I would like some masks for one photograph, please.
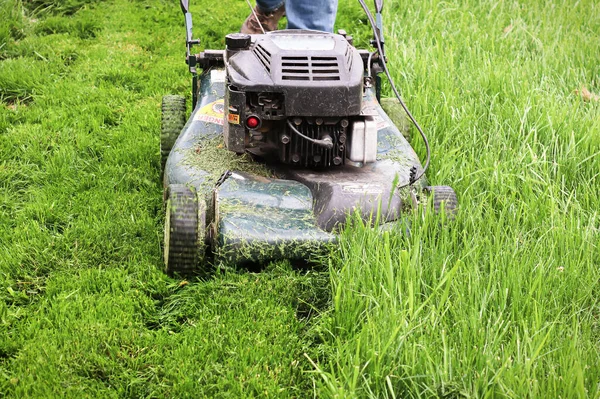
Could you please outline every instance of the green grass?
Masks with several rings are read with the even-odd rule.
[[[413,113],[425,128],[432,145],[431,183],[452,185],[458,193],[461,209],[452,224],[435,215],[413,216],[410,238],[396,231],[381,234],[355,220],[342,236],[339,249],[314,270],[296,269],[284,263],[269,265],[259,274],[226,266],[210,280],[182,282],[161,273],[162,214],[159,151],[160,99],[163,94],[189,94],[189,77],[183,59],[183,22],[178,5],[164,1],[34,1],[0,0],[0,245],[0,396],[19,397],[404,397],[561,398],[600,397],[600,300],[600,102],[585,101],[573,92],[583,86],[600,95],[600,10],[596,2],[505,1],[386,2],[386,48],[395,80]],[[224,34],[236,30],[247,13],[245,2],[195,3],[193,9],[197,34],[207,48],[222,48]],[[354,1],[342,0],[337,21],[364,46],[369,37],[365,16]],[[425,151],[417,138],[412,141],[419,155]]]

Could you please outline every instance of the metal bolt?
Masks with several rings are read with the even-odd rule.
[[[346,135],[344,134],[340,134],[339,138],[338,139],[338,140],[340,144],[344,144],[346,141]]]
[[[294,124],[298,126],[302,123],[302,119],[300,118],[294,118],[294,121],[293,119]]]
[[[300,160],[300,156],[297,154],[293,154],[292,156],[292,160],[294,163],[298,163]]]
[[[342,162],[342,158],[338,156],[337,156],[333,158],[333,161],[334,165],[340,165]]]
[[[313,159],[315,163],[319,163],[321,160],[321,155],[319,154],[317,154],[313,156]]]
[[[284,134],[282,134],[281,136],[280,134],[280,139],[281,143],[286,144],[288,144],[290,141],[290,137],[288,135]]]
[[[321,118],[317,118],[315,121],[316,125],[320,125],[319,126],[323,124],[323,119]]]
[[[342,119],[340,123],[343,128],[344,126],[344,128],[348,127],[349,123],[347,119]]]

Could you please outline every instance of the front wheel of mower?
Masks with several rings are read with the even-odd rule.
[[[435,213],[439,213],[443,208],[447,216],[453,217],[458,209],[458,203],[457,196],[455,192],[451,187],[447,186],[428,186],[424,188],[426,193],[433,195],[433,205]]]
[[[206,249],[205,239],[206,221],[206,201],[198,196],[195,189],[182,185],[173,184],[168,186],[167,193],[164,239],[164,261],[166,273],[170,275],[176,274],[187,275],[200,270],[200,266],[204,265]]]
[[[169,154],[176,140],[183,128],[186,122],[186,101],[183,96],[173,95],[163,96],[161,110],[161,134],[160,138],[161,166],[161,171],[163,171]]]

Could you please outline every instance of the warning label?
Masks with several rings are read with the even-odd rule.
[[[342,183],[342,192],[344,193],[373,195],[382,194],[384,190],[379,184],[359,183]]]
[[[204,106],[195,114],[194,119],[196,121],[201,121],[220,125],[224,125],[224,100],[220,99]]]

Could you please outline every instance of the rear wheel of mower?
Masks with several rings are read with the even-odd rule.
[[[430,193],[433,197],[433,201],[434,211],[438,214],[443,208],[447,216],[453,217],[457,211],[458,205],[457,197],[455,191],[451,187],[447,186],[428,186],[424,189],[426,193]]]
[[[170,276],[176,273],[184,275],[199,271],[205,260],[206,246],[205,242],[206,210],[206,203],[204,198],[199,198],[195,190],[184,185],[173,185],[168,186],[166,207],[164,241],[164,256],[165,270]]]
[[[186,122],[186,101],[183,96],[173,95],[163,96],[161,110],[161,138],[160,142],[161,162],[161,171],[163,171],[169,154],[175,142]]]

